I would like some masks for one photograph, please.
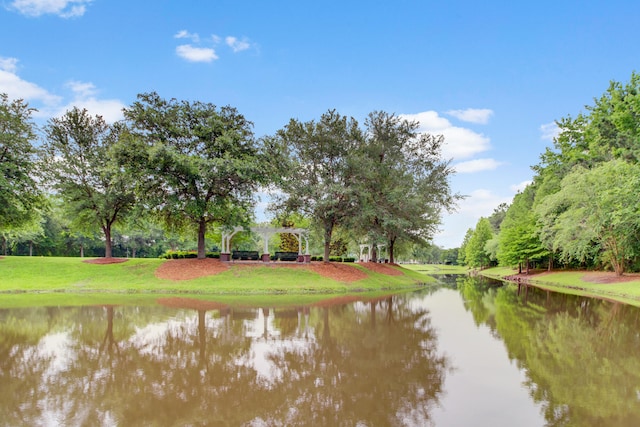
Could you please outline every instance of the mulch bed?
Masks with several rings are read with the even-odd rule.
[[[223,263],[218,259],[209,258],[201,259],[183,259],[169,260],[161,264],[155,271],[155,276],[161,279],[176,280],[189,280],[216,274],[226,271],[229,268],[227,264]]]
[[[336,263],[313,262],[309,264],[287,263],[272,263],[264,264],[260,262],[224,263],[216,259],[209,258],[205,259],[191,259],[169,260],[163,263],[155,272],[156,277],[163,279],[176,280],[188,280],[217,274],[227,270],[232,265],[236,268],[249,268],[267,266],[273,268],[298,268],[310,270],[324,277],[338,281],[348,283],[364,279],[368,276],[366,272],[350,264]],[[401,271],[388,264],[364,263],[358,264],[374,272],[392,276],[402,275]]]

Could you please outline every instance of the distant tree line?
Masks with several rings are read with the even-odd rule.
[[[607,91],[583,112],[574,117],[568,116],[556,122],[559,132],[533,169],[535,173],[532,183],[516,195],[509,206],[499,206],[490,218],[480,218],[475,228],[468,231],[459,252],[459,261],[471,266],[480,268],[495,264],[507,266],[519,266],[521,271],[535,265],[550,269],[556,266],[601,269],[610,269],[621,275],[626,271],[640,270],[640,160],[640,74],[633,73],[628,83],[611,82]]]
[[[357,252],[357,244],[365,241],[375,246],[384,244],[386,256],[393,262],[398,251],[409,256],[415,248],[427,247],[441,220],[442,211],[453,211],[461,195],[451,193],[448,180],[454,171],[441,153],[443,136],[418,133],[418,124],[379,110],[371,113],[363,125],[330,109],[317,120],[305,122],[293,119],[276,134],[255,138],[251,123],[233,107],[218,107],[210,103],[167,100],[152,92],[139,95],[132,105],[124,109],[124,120],[111,124],[76,107],[38,129],[30,117],[34,110],[25,103],[0,94],[0,239],[3,254],[110,256],[157,256],[168,248],[195,249],[199,258],[214,248],[223,227],[252,226],[258,191],[269,191],[273,195],[270,208],[275,226],[308,226],[315,235],[325,260],[340,252]],[[283,234],[280,244],[288,249],[295,244]],[[251,237],[237,237],[234,244],[249,244]]]

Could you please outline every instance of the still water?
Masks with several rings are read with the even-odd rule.
[[[5,426],[506,426],[640,426],[640,309],[622,304],[539,291],[472,278],[442,278],[443,285],[414,293],[374,298],[338,299],[311,306],[242,308],[184,298],[160,299],[156,306],[44,307],[0,310],[0,425]]]

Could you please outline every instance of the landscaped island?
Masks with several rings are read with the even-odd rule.
[[[436,282],[433,278],[395,265],[371,263],[315,263],[305,264],[246,262],[236,262],[224,263],[216,259],[182,259],[178,260],[98,258],[91,259],[54,257],[0,257],[2,273],[0,280],[0,292],[7,294],[19,293],[40,294],[85,294],[89,293],[112,294],[155,294],[246,295],[263,295],[286,294],[296,295],[311,294],[318,295],[417,289],[429,282]]]

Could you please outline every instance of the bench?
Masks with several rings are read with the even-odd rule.
[[[275,260],[284,261],[297,261],[298,259],[298,253],[296,252],[275,252],[274,258]]]
[[[237,260],[258,260],[260,259],[258,251],[243,251],[236,250],[232,251],[232,259]]]

